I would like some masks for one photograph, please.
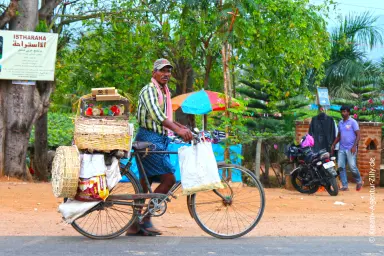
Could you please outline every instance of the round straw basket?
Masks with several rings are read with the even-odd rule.
[[[76,146],[59,146],[56,151],[52,166],[52,186],[53,192],[56,197],[61,197],[74,198],[77,192],[79,178],[80,166],[80,155],[78,150]]]

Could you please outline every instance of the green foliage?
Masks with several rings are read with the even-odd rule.
[[[324,73],[323,63],[328,59],[330,52],[329,36],[326,30],[326,24],[322,15],[326,15],[331,1],[319,6],[310,5],[308,0],[260,0],[226,1],[221,7],[218,1],[191,1],[187,0],[169,1],[124,1],[112,0],[110,5],[106,5],[106,10],[117,12],[83,22],[82,33],[78,40],[60,52],[60,57],[57,64],[57,88],[53,95],[51,109],[56,112],[71,112],[73,104],[83,95],[89,93],[92,87],[115,87],[129,95],[133,105],[142,86],[149,82],[151,75],[151,65],[156,58],[165,57],[175,64],[174,77],[169,84],[175,97],[185,82],[185,73],[192,75],[193,86],[187,90],[196,90],[202,88],[223,92],[223,75],[221,49],[224,41],[228,41],[233,49],[230,63],[231,77],[237,94],[249,98],[247,109],[230,109],[231,118],[225,118],[223,113],[210,115],[208,127],[214,128],[230,126],[234,135],[230,139],[232,144],[253,136],[271,136],[275,134],[293,134],[294,120],[305,114],[295,111],[309,102],[309,85],[315,87],[322,80]],[[101,6],[103,1],[81,1],[76,4],[79,13],[85,12],[92,2],[93,6]],[[229,28],[233,15],[238,9],[238,14],[230,32]],[[261,113],[267,113],[271,118],[254,118]],[[244,124],[254,128],[249,130]],[[250,81],[248,85],[243,81]]]
[[[48,32],[48,27],[46,21],[42,20],[40,20],[38,25],[37,26],[35,30],[37,31],[35,32]]]
[[[72,144],[73,135],[74,127],[73,120],[74,116],[70,114],[58,113],[48,113],[48,148],[54,149],[60,146],[68,146]],[[34,128],[31,133],[29,145],[33,145],[35,140]]]
[[[284,100],[287,92],[292,96],[301,95],[309,92],[307,84],[305,80],[308,70],[312,69],[317,71],[318,75],[313,83],[318,83],[322,78],[323,68],[322,64],[329,57],[329,44],[325,21],[318,12],[326,11],[323,7],[319,7],[308,5],[308,1],[292,1],[288,0],[282,1],[265,0],[256,2],[257,4],[249,7],[252,11],[252,15],[247,15],[243,13],[237,22],[235,28],[235,33],[242,33],[243,36],[233,37],[238,49],[239,59],[240,66],[248,71],[246,80],[251,81],[257,81],[263,86],[262,91],[270,96],[271,105],[275,101]]]
[[[99,29],[84,36],[79,40],[78,45],[75,50],[67,49],[63,56],[62,61],[58,61],[58,82],[57,88],[53,96],[52,110],[57,111],[70,112],[72,104],[76,102],[80,96],[90,93],[91,88],[108,87],[115,87],[129,95],[133,96],[132,103],[136,102],[135,97],[137,97],[140,89],[148,82],[151,76],[150,71],[152,61],[155,57],[154,53],[150,49],[150,44],[142,41],[142,37],[147,38],[146,34],[151,32],[144,29],[135,33],[131,32],[129,26],[125,24],[115,24],[115,29],[106,30]],[[131,40],[133,36],[136,40]]]
[[[58,63],[58,85],[53,97],[52,110],[70,112],[72,103],[81,95],[88,93],[91,87],[114,86],[135,96],[141,87],[148,82],[152,61],[159,57],[169,57],[176,66],[171,86],[174,92],[183,84],[183,71],[193,70],[194,83],[193,90],[203,88],[222,92],[223,76],[220,50],[224,41],[228,39],[233,49],[230,67],[234,72],[235,80],[239,69],[248,69],[252,71],[245,76],[251,80],[257,79],[262,83],[263,91],[271,96],[271,104],[282,99],[288,91],[293,96],[306,90],[304,79],[307,70],[314,67],[321,75],[321,64],[328,56],[328,38],[325,28],[325,22],[320,16],[320,12],[324,12],[325,8],[308,5],[308,1],[279,0],[227,1],[220,7],[218,1],[182,1],[160,2],[155,1],[135,3],[123,1],[112,1],[111,10],[116,10],[118,14],[99,20],[85,21],[82,29],[86,31],[74,46],[63,51],[63,57]],[[239,9],[239,15],[233,24],[232,33],[227,32],[233,16],[228,12],[234,12]],[[80,11],[84,10],[85,4],[78,7]]]

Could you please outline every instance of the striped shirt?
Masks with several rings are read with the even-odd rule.
[[[147,85],[143,87],[139,94],[138,109],[137,114],[137,118],[139,126],[158,133],[160,134],[167,135],[166,131],[161,123],[168,117],[166,116],[167,104],[166,96],[162,91],[163,95],[163,104],[160,105],[159,103],[157,90],[154,84],[152,82]]]

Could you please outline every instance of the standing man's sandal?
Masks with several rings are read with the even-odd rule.
[[[362,189],[363,183],[362,181],[360,184],[359,182],[356,186],[356,191],[360,191]]]

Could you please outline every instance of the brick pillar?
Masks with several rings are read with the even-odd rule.
[[[309,129],[309,124],[310,126],[311,119],[307,119],[303,121],[296,121],[295,124],[295,140],[296,142],[300,142],[301,138],[308,133]],[[285,178],[286,182],[285,184],[285,188],[289,190],[295,190],[291,182],[291,179],[289,174],[286,174]]]
[[[375,185],[378,186],[380,181],[380,174],[381,154],[382,142],[381,144],[382,134],[382,123],[374,122],[359,122],[361,137],[359,143],[357,159],[357,165],[363,180],[364,180],[366,186],[370,186],[370,178],[371,180],[375,179]],[[371,175],[374,173],[374,176]]]
[[[300,142],[301,138],[308,133],[309,129],[309,124],[310,126],[311,119],[307,120],[301,121],[296,121],[295,138],[296,142]]]

